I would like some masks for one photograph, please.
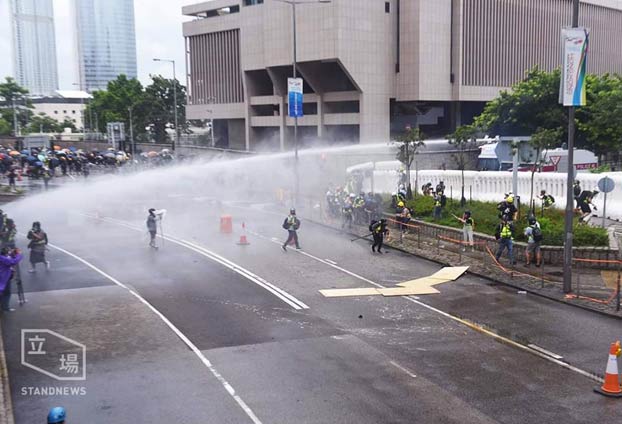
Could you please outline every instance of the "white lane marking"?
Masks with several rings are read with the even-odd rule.
[[[241,275],[250,281],[258,285],[271,293],[296,310],[309,309],[309,306],[286,291],[276,286],[241,266],[201,246],[189,241],[170,236],[163,236],[164,239],[193,251],[212,260]],[[140,232],[144,231],[135,226],[124,221],[112,218],[107,218],[99,217],[100,220],[128,228]],[[92,216],[86,215],[93,218]]]
[[[329,259],[325,259],[325,261],[333,265],[337,265],[337,262],[333,261]]]
[[[414,378],[418,377],[413,373],[404,367],[400,365],[394,361],[389,361],[389,363],[390,363],[394,366],[408,375],[413,378]]]
[[[402,296],[402,298],[468,327],[480,333],[491,337],[496,340],[524,351],[541,358],[600,383],[603,383],[604,379],[586,371],[543,353],[537,350],[500,335],[477,324],[465,319],[452,315],[418,300],[420,298],[413,296]],[[366,278],[341,267],[330,263],[306,252],[298,251],[299,253],[339,270],[362,281],[366,282],[378,288],[386,288],[386,287]],[[268,238],[257,233],[249,232],[258,237],[267,240]]]
[[[127,290],[141,302],[145,305],[161,319],[196,355],[212,374],[221,384],[229,394],[238,404],[241,408],[251,420],[254,424],[263,424],[252,410],[236,392],[232,386],[193,343],[165,316],[139,294],[138,293],[94,265],[78,256],[58,246],[51,244],[47,245],[74,258],[111,281],[115,284]]]
[[[564,357],[555,353],[545,349],[537,345],[533,344],[528,344],[527,346],[542,353],[551,357],[560,360]]]

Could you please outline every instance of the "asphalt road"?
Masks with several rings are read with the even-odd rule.
[[[1,319],[16,423],[43,422],[47,409],[58,404],[67,406],[71,422],[108,423],[174,422],[179,423],[525,423],[562,421],[569,423],[616,421],[622,412],[622,402],[593,394],[593,380],[470,328],[438,311],[482,324],[511,339],[526,344],[533,343],[563,356],[570,364],[589,372],[604,372],[609,343],[619,337],[619,321],[509,290],[468,275],[439,287],[441,294],[420,297],[421,304],[405,298],[369,297],[326,299],[317,290],[328,288],[370,287],[369,281],[386,286],[437,272],[439,265],[394,251],[382,256],[372,256],[366,241],[351,243],[347,236],[304,222],[300,234],[303,252],[283,252],[273,238],[285,237],[280,225],[284,216],[270,214],[262,205],[225,205],[220,209],[201,208],[200,215],[191,203],[186,211],[170,209],[164,231],[182,242],[163,241],[159,251],[149,250],[141,212],[120,213],[113,217],[131,224],[82,217],[48,229],[51,242],[91,264],[95,269],[61,251],[51,248],[52,270],[23,275],[29,303]],[[58,382],[20,364],[20,329],[45,327],[85,344],[87,349],[87,379],[82,382]],[[49,396],[24,394],[24,388],[61,385],[86,388],[82,396]],[[217,231],[220,212],[232,213],[237,234],[223,235]],[[248,224],[250,246],[236,246],[241,220]],[[267,282],[289,294],[289,304],[260,283]],[[214,254],[221,255],[244,269],[222,265]],[[247,269],[261,279],[248,278]],[[188,241],[209,250],[196,249]]]

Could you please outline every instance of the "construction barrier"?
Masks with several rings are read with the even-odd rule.
[[[232,233],[233,230],[232,225],[232,217],[229,215],[222,215],[220,221],[220,232],[224,234],[228,234]]]
[[[622,351],[620,345],[620,341],[611,344],[606,367],[604,381],[603,385],[594,388],[594,391],[609,397],[622,397],[622,389],[620,384],[618,366],[618,358]]]

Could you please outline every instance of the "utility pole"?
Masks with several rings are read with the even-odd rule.
[[[19,132],[17,117],[17,113],[16,109],[15,98],[12,99],[13,112],[13,116],[14,132],[14,136],[18,138]]]
[[[154,57],[153,61],[158,61],[172,63],[173,69],[173,85],[174,107],[174,114],[175,136],[173,142],[172,140],[171,150],[175,151],[176,144],[179,144],[179,133],[178,118],[177,95],[177,91],[176,87],[177,85],[175,65],[175,60],[155,58]]]
[[[128,107],[129,116],[129,120],[130,140],[130,144],[132,159],[134,158],[135,154],[135,144],[133,134],[133,129],[132,110],[132,106]]]
[[[299,168],[298,145],[298,116],[294,116],[294,133],[295,165],[295,196],[294,201],[296,205],[298,203],[299,189]],[[296,17],[296,1],[292,1],[292,6],[293,28],[293,79],[297,78],[297,40]]]
[[[293,65],[292,63],[293,78],[297,78],[297,38],[296,15],[296,5],[299,3],[303,4],[314,3],[331,3],[331,0],[275,0],[277,1],[288,4],[292,7],[292,20],[293,42]],[[294,115],[294,160],[295,158],[294,167],[295,179],[294,202],[297,204],[299,192],[299,166],[298,143],[298,117]]]
[[[574,202],[573,190],[574,172],[574,152],[575,130],[575,106],[570,106],[568,112],[568,157],[567,179],[566,186],[567,190],[565,216],[565,239],[564,248],[563,293],[570,293],[572,289],[572,263],[573,231],[573,222],[574,214],[573,210]],[[579,0],[573,0],[572,21],[572,28],[578,28],[579,8],[580,4]]]

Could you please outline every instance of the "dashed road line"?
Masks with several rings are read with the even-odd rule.
[[[238,395],[233,387],[212,364],[191,340],[186,336],[165,316],[138,293],[102,270],[79,256],[56,245],[52,244],[48,244],[48,246],[68,255],[82,263],[120,287],[126,290],[152,311],[190,348],[205,366],[220,383],[250,419],[255,424],[262,424],[262,423],[245,401]]]
[[[408,375],[413,378],[414,378],[418,377],[413,373],[404,367],[400,365],[394,361],[389,361],[389,363]]]

